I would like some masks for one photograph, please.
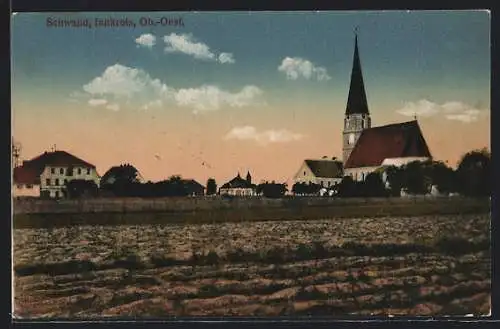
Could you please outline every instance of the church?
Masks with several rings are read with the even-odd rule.
[[[363,181],[369,173],[391,166],[401,166],[414,161],[427,161],[432,159],[430,152],[417,120],[374,127],[372,125],[364,83],[358,47],[357,33],[355,36],[353,62],[348,96],[344,119],[344,125],[342,135],[342,167],[340,171],[332,169],[317,173],[313,170],[308,170],[307,163],[314,163],[315,167],[334,168],[334,161],[325,159],[305,160],[293,179],[297,183],[318,183],[326,180],[329,187],[332,182],[337,184],[343,176],[349,176],[358,181]],[[385,174],[382,179],[386,180]]]
[[[350,176],[357,181],[363,181],[368,174],[382,167],[391,166],[401,166],[410,162],[431,160],[432,157],[417,120],[375,127],[371,127],[371,119],[364,84],[356,34],[355,39],[353,62],[350,85],[344,120],[342,156],[343,160],[344,176]]]

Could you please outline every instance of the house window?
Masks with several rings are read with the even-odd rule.
[[[59,185],[59,179],[55,179],[55,184],[56,186]]]
[[[90,175],[91,169],[89,168],[87,168],[87,175]]]
[[[55,174],[55,168],[51,168],[51,173],[54,174]]]
[[[68,181],[67,179],[64,179],[64,184],[67,185]]]
[[[22,188],[22,185],[21,184],[17,184],[17,188],[20,189]]]
[[[55,191],[55,197],[58,198],[59,198],[59,191]]]
[[[32,189],[33,187],[33,185],[31,184],[27,184],[26,186],[28,189]]]
[[[330,187],[331,186],[331,182],[329,181],[328,180],[327,186]]]
[[[82,171],[81,168],[78,168],[78,175],[81,175]]]
[[[64,168],[60,168],[60,173],[61,175],[64,174]]]
[[[49,186],[51,185],[51,180],[50,179],[46,179],[46,185]]]

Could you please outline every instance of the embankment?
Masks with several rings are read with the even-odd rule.
[[[51,227],[73,225],[122,225],[185,223],[194,224],[235,221],[298,220],[329,218],[397,216],[412,216],[485,213],[490,212],[490,199],[412,197],[414,198],[363,198],[341,199],[335,198],[301,197],[276,199],[258,198],[242,198],[199,197],[195,198],[160,198],[156,199],[118,198],[66,200],[15,199],[13,206],[13,228]]]

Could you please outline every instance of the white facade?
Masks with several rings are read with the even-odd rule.
[[[256,195],[255,190],[251,188],[220,188],[219,193],[221,195],[241,196],[252,196]]]
[[[367,176],[371,173],[380,168],[379,166],[374,166],[372,167],[367,167],[349,168],[345,168],[344,171],[344,176],[349,176],[355,181],[364,181]]]
[[[399,158],[387,158],[382,162],[382,166],[393,166],[400,167],[407,164],[411,162],[418,161],[423,162],[428,161],[431,159],[427,157],[401,157]]]
[[[72,175],[68,175],[69,166],[46,166],[40,177],[40,183],[41,183],[39,196],[45,193],[47,193],[50,198],[57,198],[64,197],[65,184],[69,181],[78,179],[81,180],[93,180],[99,187],[99,177],[95,168],[90,167],[78,166],[72,167]]]
[[[38,184],[13,184],[12,189],[12,196],[15,197],[39,197],[40,195],[40,185]]]
[[[380,166],[364,167],[351,168],[347,168],[343,171],[345,176],[350,176],[353,180],[358,181],[364,181],[369,174],[383,167],[392,166],[400,167],[407,164],[411,162],[418,161],[425,162],[431,159],[427,157],[401,157],[399,158],[388,158],[384,160]],[[388,187],[387,178],[387,174],[383,171],[382,176],[383,181]]]
[[[312,184],[310,183],[321,185],[326,188],[331,187],[341,182],[342,178],[334,178],[320,177],[316,177],[304,160],[300,168],[296,174],[293,179],[294,183],[301,183]]]

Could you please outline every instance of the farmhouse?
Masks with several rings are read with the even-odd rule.
[[[228,182],[222,185],[219,191],[219,195],[243,196],[252,196],[256,195],[256,186],[252,183],[252,179],[250,173],[248,172],[245,180],[239,174],[234,178]]]
[[[65,183],[75,179],[90,180],[99,185],[99,176],[94,165],[87,162],[65,151],[53,151],[51,152],[46,152],[30,160],[24,161],[22,165],[14,168],[13,173],[13,189],[12,193],[14,197],[25,196],[59,198],[66,197]]]
[[[183,183],[187,191],[189,196],[203,196],[205,193],[205,187],[194,179],[185,179],[184,178]]]
[[[416,119],[412,121],[376,127],[371,127],[371,119],[364,84],[358,48],[357,35],[356,36],[352,71],[348,97],[344,120],[343,141],[343,151],[344,175],[351,176],[354,180],[363,181],[368,174],[382,167],[393,165],[400,166],[413,161],[426,161],[432,158],[422,132]]]
[[[326,187],[331,187],[341,182],[343,176],[342,163],[334,158],[335,159],[324,159],[318,160],[306,159],[303,163],[293,179],[295,184],[296,183],[317,184]]]

